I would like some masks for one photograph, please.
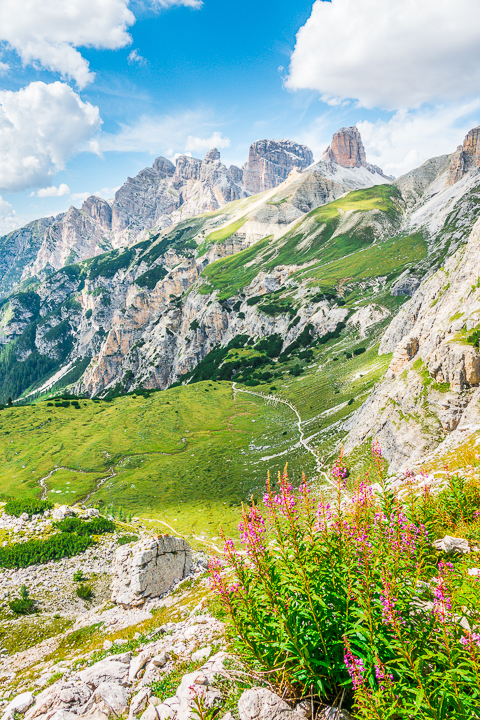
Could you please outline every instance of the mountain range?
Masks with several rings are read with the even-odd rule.
[[[21,404],[69,392],[82,397],[107,398],[207,381],[227,382],[287,400],[299,411],[301,424],[320,459],[326,460],[341,440],[355,463],[373,437],[379,437],[392,471],[464,440],[480,427],[478,411],[480,312],[480,262],[479,258],[480,128],[473,129],[454,153],[432,159],[396,180],[368,162],[358,128],[341,128],[317,163],[308,147],[286,140],[260,140],[252,145],[243,168],[223,165],[215,148],[202,160],[181,155],[175,164],[161,157],[118,190],[112,201],[93,196],[57,217],[40,219],[0,239],[1,294],[0,315],[0,398],[5,404],[9,397]]]

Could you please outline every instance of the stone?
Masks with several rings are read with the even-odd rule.
[[[352,716],[347,710],[343,709],[338,710],[338,707],[327,706],[323,706],[316,715],[316,720],[353,720]]]
[[[132,660],[129,671],[129,682],[132,683],[139,673],[147,663],[151,656],[151,651],[145,650],[140,653],[135,657]]]
[[[129,699],[129,692],[127,688],[114,682],[101,682],[98,686],[89,701],[87,705],[83,710],[82,714],[91,714],[92,712],[100,712],[108,717],[118,717],[126,713],[128,709]]]
[[[92,695],[92,689],[85,683],[76,679],[71,679],[66,681],[60,680],[41,692],[36,698],[36,703],[25,713],[25,720],[33,720],[33,718],[39,717],[56,710],[75,711],[86,705]]]
[[[203,648],[199,649],[193,653],[192,652],[191,660],[195,662],[206,659],[210,656],[212,652],[212,646],[208,646]]]
[[[399,277],[391,286],[390,293],[393,296],[399,296],[406,295],[411,297],[421,284],[421,280],[405,271]]]
[[[327,153],[330,151],[333,160],[342,167],[348,168],[366,166],[366,155],[360,133],[354,125],[353,127],[343,128],[333,134],[331,146],[327,149]]]
[[[105,640],[103,644],[103,650],[107,650],[106,651],[110,650],[113,645],[112,641],[109,640]]]
[[[394,352],[387,373],[387,377],[392,377],[403,371],[406,366],[415,356],[417,354],[419,346],[419,340],[415,337],[406,337],[399,343]]]
[[[34,704],[35,698],[32,692],[28,691],[20,694],[13,698],[7,705],[4,709],[4,713],[3,718],[13,718],[15,713],[23,714]]]
[[[78,677],[84,683],[96,689],[102,683],[106,682],[110,683],[114,682],[125,685],[129,683],[129,670],[132,654],[133,653],[129,652],[123,654],[106,658],[83,670],[78,673]]]
[[[70,516],[74,514],[73,510],[65,505],[55,508],[52,512],[52,516],[53,520],[60,521],[64,519],[68,516]]]
[[[243,692],[238,703],[238,709],[240,720],[297,720],[308,717],[304,713],[300,713],[293,709],[280,697],[266,688],[260,687],[253,687]]]
[[[170,655],[167,651],[163,651],[158,655],[154,656],[151,661],[156,667],[163,667],[169,661],[171,656]]]
[[[433,544],[436,549],[448,553],[465,554],[470,553],[470,548],[469,544],[467,540],[462,538],[457,538],[446,535],[445,534],[444,538],[435,540]]]
[[[366,337],[368,328],[382,321],[390,315],[390,312],[382,306],[371,304],[362,307],[351,316],[347,321],[347,325],[356,326],[359,332],[360,337],[362,338]]]
[[[113,563],[112,601],[125,607],[142,605],[146,600],[161,596],[171,588],[174,583],[182,579],[188,575],[192,566],[191,551],[189,546],[183,539],[171,536],[161,536],[157,538],[147,538],[136,543],[122,546],[116,550]]]
[[[135,717],[141,713],[143,713],[147,706],[149,699],[151,695],[151,690],[148,688],[143,688],[142,690],[132,697],[130,704],[129,711],[129,718]]]

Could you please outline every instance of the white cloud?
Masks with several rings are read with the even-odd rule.
[[[230,146],[230,139],[225,137],[218,131],[213,131],[212,125],[218,125],[209,113],[202,111],[187,111],[173,116],[162,116],[158,117],[144,116],[139,119],[137,123],[131,126],[122,125],[119,133],[115,134],[104,133],[100,136],[99,147],[100,151],[148,152],[152,154],[173,156],[175,153],[184,154],[188,151],[200,153],[210,149],[215,146],[222,148]],[[211,133],[210,137],[202,138],[192,133],[199,132]]]
[[[17,216],[11,204],[5,200],[0,195],[0,235],[4,235],[19,227],[23,224]]]
[[[203,5],[203,0],[153,0],[152,4],[158,7],[167,9],[176,6],[182,6],[189,7],[195,9],[200,9]]]
[[[10,68],[9,64],[0,61],[0,75],[4,75]]]
[[[67,159],[80,150],[89,141],[99,128],[101,123],[98,108],[83,100],[67,85],[58,81],[53,83],[35,82],[16,92],[10,91],[0,91],[0,190],[13,192],[44,185],[48,182],[55,171],[63,168]]]
[[[58,186],[60,187],[52,186],[40,189],[36,192],[38,197],[58,197],[70,194],[70,190],[67,184],[63,183]]]
[[[225,148],[230,146],[230,139],[227,137],[223,137],[221,132],[215,131],[210,137],[204,138],[189,135],[186,142],[185,149],[192,152],[205,152],[215,147],[217,148]]]
[[[100,197],[106,200],[113,198],[116,192],[121,186],[117,186],[113,188],[106,187],[94,192],[86,192],[72,193],[71,197],[72,201],[76,201],[81,200],[82,202],[92,195]]]
[[[439,155],[452,153],[463,140],[466,134],[480,119],[480,99],[463,105],[452,107],[429,108],[417,111],[399,111],[387,122],[379,120],[374,123],[367,121],[358,122],[357,126],[361,134],[369,161],[380,166],[386,173],[398,176],[420,165],[428,159]],[[476,122],[472,116],[477,113]]]
[[[315,0],[310,17],[298,33],[286,86],[292,89],[310,88],[318,90],[326,101],[335,102],[345,99],[355,99],[364,107],[380,106],[391,110],[421,107],[423,103],[442,103],[477,95],[480,84],[480,29],[478,0],[362,0]]]
[[[137,49],[135,49],[130,52],[128,56],[128,60],[129,64],[137,64],[141,66],[147,65],[147,61],[144,57],[140,55]]]
[[[126,29],[135,22],[135,17],[128,7],[128,0],[22,0],[21,4],[16,0],[3,0],[0,4],[0,40],[7,42],[20,56],[25,64],[39,63],[44,68],[61,73],[65,77],[73,78],[81,88],[95,77],[90,71],[88,63],[75,48],[84,47],[115,49],[123,47],[132,41]]]

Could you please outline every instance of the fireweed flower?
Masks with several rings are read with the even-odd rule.
[[[327,528],[328,524],[332,517],[331,506],[330,504],[320,500],[318,504],[316,512],[317,516],[317,522],[315,526],[315,530],[319,531],[323,531]]]
[[[387,672],[385,666],[380,663],[375,664],[375,675],[378,683],[381,690],[385,690],[386,686],[393,682],[393,675]]]
[[[356,690],[364,684],[364,678],[365,668],[362,659],[355,656],[353,654],[347,645],[345,649],[344,661],[348,672],[352,680],[354,689]]]
[[[440,621],[444,622],[449,617],[452,608],[451,599],[448,593],[448,588],[446,582],[446,571],[453,569],[453,565],[450,563],[446,564],[442,560],[439,565],[440,574],[435,578],[433,578],[435,585],[433,593],[434,593],[434,605],[432,612]]]
[[[377,460],[382,460],[382,452],[378,439],[375,439],[372,445],[372,457]]]
[[[264,536],[266,531],[264,518],[254,504],[248,512],[244,511],[243,520],[239,526],[240,536],[240,540],[246,547],[247,553],[250,557],[265,553]]]
[[[382,616],[383,620],[386,625],[393,625],[404,622],[396,608],[397,599],[393,594],[391,583],[383,575],[382,580],[383,590],[380,596],[380,600],[382,608]]]
[[[471,651],[480,648],[480,634],[467,631],[466,635],[460,639],[460,643]]]

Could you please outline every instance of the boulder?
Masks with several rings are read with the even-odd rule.
[[[266,688],[260,687],[253,687],[243,692],[238,703],[238,708],[240,720],[306,720],[307,716],[306,710],[302,706],[294,709],[290,706],[280,697]]]
[[[9,702],[5,708],[2,720],[13,719],[16,713],[23,714],[34,704],[35,698],[32,692],[25,692],[18,695]]]
[[[73,510],[65,505],[55,508],[52,512],[52,518],[55,520],[60,521],[66,518],[66,517],[74,514]]]
[[[444,538],[436,540],[433,544],[437,550],[439,550],[449,554],[452,553],[465,554],[470,553],[470,548],[469,544],[467,540],[462,538],[457,538],[446,535]]]
[[[173,584],[187,576],[192,567],[191,550],[188,544],[183,539],[171,536],[159,536],[161,537],[144,539],[136,543],[122,546],[115,551],[113,566],[112,601],[125,607],[142,605],[146,600],[161,596],[169,590]]]
[[[76,712],[86,704],[92,695],[92,691],[88,685],[83,682],[76,680],[59,680],[51,686],[43,691],[36,697],[36,701],[34,705],[30,707],[25,716],[25,720],[30,720],[47,714],[51,715],[55,710],[69,711],[69,713]]]
[[[81,713],[90,716],[100,713],[108,718],[113,717],[118,717],[125,714],[128,710],[129,698],[129,692],[127,688],[115,682],[101,682],[98,686],[86,706]]]
[[[101,683],[118,683],[124,685],[129,684],[129,671],[132,655],[131,651],[117,656],[111,656],[94,664],[78,673],[79,679],[88,686],[95,688],[99,687]]]

